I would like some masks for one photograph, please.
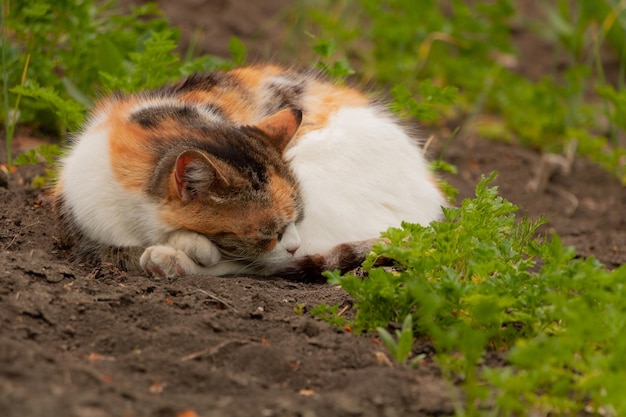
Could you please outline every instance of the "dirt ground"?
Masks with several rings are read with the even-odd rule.
[[[193,276],[156,281],[143,276],[126,274],[106,266],[95,269],[69,263],[57,254],[50,202],[45,192],[33,190],[28,184],[41,167],[22,167],[0,189],[0,405],[3,417],[44,416],[85,417],[124,416],[192,417],[197,416],[429,416],[452,415],[460,393],[443,380],[436,364],[427,359],[414,371],[387,362],[383,346],[374,335],[355,335],[312,318],[310,308],[320,303],[350,305],[350,299],[339,287],[296,283],[270,279]],[[460,190],[460,198],[471,196],[480,175],[498,169],[501,194],[532,216],[542,215],[552,219],[546,229],[556,229],[566,244],[574,245],[581,256],[595,256],[611,268],[626,262],[626,189],[594,164],[576,159],[569,175],[556,173],[542,191],[530,192],[527,186],[540,164],[541,155],[534,151],[470,136],[452,142],[444,157],[459,168],[459,173],[447,179]],[[221,45],[231,32],[245,39],[259,34],[245,25],[247,32],[232,23],[244,12],[252,23],[256,16],[273,16],[279,7],[253,11],[239,6],[261,2],[211,1],[215,34],[210,38]],[[200,1],[176,2],[178,11],[187,10],[188,22],[174,22],[191,27]],[[428,343],[418,343],[414,353],[433,353]],[[1,150],[0,162],[7,160]],[[295,313],[303,305],[303,314]]]

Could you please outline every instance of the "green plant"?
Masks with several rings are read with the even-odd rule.
[[[546,237],[537,236],[536,231],[543,221],[515,218],[517,207],[497,195],[497,189],[488,185],[494,179],[494,174],[477,185],[475,199],[465,199],[459,208],[444,208],[445,220],[425,226],[410,224],[382,233],[390,242],[378,244],[363,266],[368,276],[364,279],[348,274],[326,273],[331,283],[341,285],[354,300],[355,316],[351,326],[357,332],[379,329],[388,323],[404,320],[404,325],[396,343],[389,334],[379,333],[395,360],[405,362],[411,344],[406,327],[412,318],[412,333],[431,340],[436,350],[435,358],[450,381],[460,381],[465,393],[464,407],[458,411],[459,415],[481,415],[483,407],[489,407],[495,415],[507,416],[534,410],[543,413],[579,413],[591,406],[597,410],[612,410],[608,415],[622,415],[626,410],[626,402],[617,386],[626,373],[626,364],[621,353],[626,347],[619,334],[626,330],[626,319],[621,318],[626,310],[626,266],[609,272],[594,259],[576,258],[574,249],[563,246],[558,236]],[[508,365],[490,366],[483,361],[487,352],[501,352]],[[374,266],[379,256],[394,260],[394,269]],[[496,406],[488,406],[492,398],[497,398]],[[331,313],[337,310],[325,307]]]
[[[324,321],[337,327],[342,327],[346,324],[347,320],[345,318],[338,315],[338,305],[332,306],[322,304],[312,308],[310,313],[314,316],[318,317]]]
[[[406,363],[412,350],[414,338],[413,335],[413,324],[412,317],[409,313],[404,320],[400,331],[398,330],[395,331],[396,337],[395,341],[393,337],[387,330],[381,327],[377,327],[377,331],[381,339],[395,361],[401,364]],[[424,358],[424,355],[418,355],[411,360],[409,365],[412,367],[416,367],[419,362]]]
[[[229,50],[231,54],[234,67],[235,66],[242,65],[246,62],[247,54],[247,49],[243,43],[236,37],[231,37],[228,44]]]
[[[311,47],[317,56],[318,58],[314,65],[324,73],[333,79],[338,82],[343,82],[347,76],[355,74],[355,71],[350,66],[346,58],[336,59],[331,58],[337,51],[337,44],[333,38],[328,39],[318,38],[313,35],[310,36],[316,41]]]
[[[414,119],[426,122],[435,120],[441,118],[441,112],[436,110],[438,105],[444,108],[453,104],[457,98],[458,88],[450,86],[442,87],[434,85],[430,79],[426,79],[417,88],[417,94],[419,98],[415,98],[404,84],[397,84],[392,88],[391,94],[394,100],[391,104],[391,109],[402,116],[416,118]]]
[[[9,106],[8,83],[8,75],[6,71],[3,71],[2,76],[2,82],[3,104],[4,108],[3,117],[4,115],[5,136],[7,144],[7,152],[8,166],[11,167],[12,161],[11,146],[13,135],[10,131],[10,116],[8,110]],[[6,36],[5,13],[5,5],[4,0],[0,1],[0,24],[2,27],[0,37],[2,43],[0,52],[1,56],[2,68],[6,68],[6,63],[7,59],[6,54]]]
[[[52,113],[58,122],[57,123],[65,129],[75,130],[82,124],[85,110],[85,106],[78,102],[70,98],[65,99],[61,97],[57,91],[50,87],[42,87],[35,81],[30,80],[24,84],[14,87],[10,91],[16,95],[18,99],[16,106],[19,106],[19,98],[25,97],[31,99],[36,102],[38,107],[46,109]]]
[[[31,149],[18,155],[14,161],[15,165],[34,165],[42,162],[45,166],[45,176],[35,176],[33,179],[31,184],[33,188],[43,188],[49,185],[50,180],[54,180],[56,177],[55,165],[58,158],[62,153],[61,147],[57,144],[44,144],[39,146],[35,149]]]
[[[297,303],[293,310],[296,315],[301,316],[304,314],[305,309],[305,305],[300,303]]]

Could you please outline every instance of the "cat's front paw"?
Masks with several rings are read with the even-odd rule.
[[[145,272],[151,276],[165,278],[191,274],[195,273],[197,266],[185,253],[172,247],[166,246],[159,245],[146,248],[140,259],[140,265]]]
[[[198,265],[208,267],[214,265],[220,261],[221,255],[217,246],[210,241],[206,236],[187,230],[176,230],[169,235],[167,244],[173,248],[183,252]]]

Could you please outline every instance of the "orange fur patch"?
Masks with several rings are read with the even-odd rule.
[[[306,97],[304,113],[302,123],[297,133],[294,143],[302,136],[309,132],[323,128],[327,125],[329,117],[343,107],[362,107],[368,105],[369,101],[364,95],[355,90],[317,81],[310,86],[310,90]]]
[[[109,142],[112,171],[117,180],[126,188],[140,190],[144,188],[152,169],[152,156],[149,150],[148,143],[150,136],[147,131],[137,124],[131,123],[127,120],[134,103],[135,105],[137,100],[133,97],[126,102],[119,106],[112,108],[109,114],[108,123],[106,127],[110,129]]]

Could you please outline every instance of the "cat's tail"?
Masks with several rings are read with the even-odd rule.
[[[360,266],[371,251],[374,243],[386,241],[383,239],[371,239],[354,242],[342,243],[323,253],[305,256],[296,258],[287,265],[281,267],[270,275],[294,281],[314,283],[326,283],[327,279],[321,274],[325,271],[330,271],[339,270],[342,274],[350,271]],[[377,266],[389,263],[389,259],[380,257],[376,262]]]

